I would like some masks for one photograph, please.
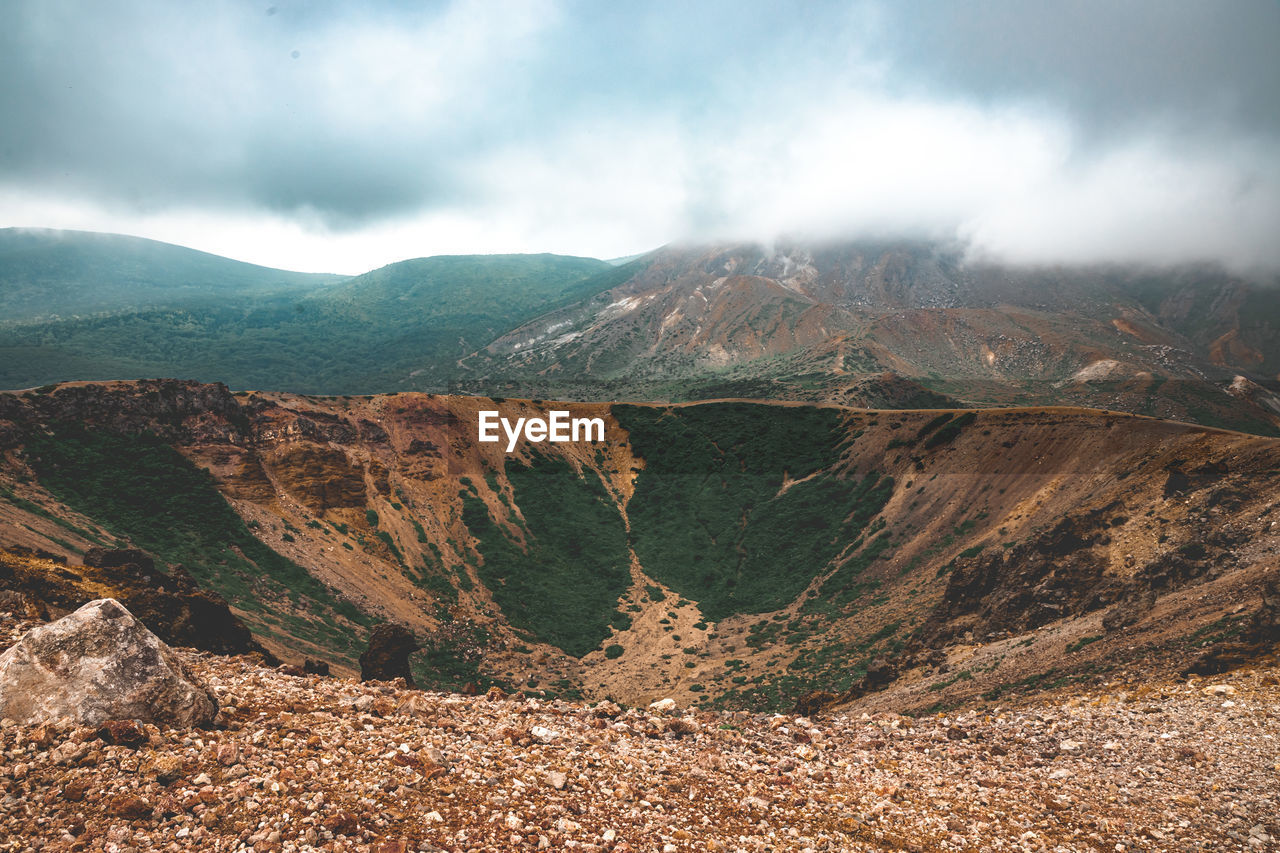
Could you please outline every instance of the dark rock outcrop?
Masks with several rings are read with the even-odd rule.
[[[314,512],[320,513],[337,508],[364,508],[366,500],[366,488],[362,469],[351,464],[344,453],[340,449],[318,444],[299,443],[284,446],[272,457],[271,464],[276,476],[287,491]]]
[[[324,677],[330,676],[330,666],[327,661],[305,658],[302,669],[305,674],[312,674]]]
[[[226,385],[182,380],[160,379],[120,383],[62,384],[47,390],[0,396],[0,420],[8,422],[0,437],[8,444],[20,443],[24,434],[37,425],[59,422],[78,424],[121,434],[134,435],[149,432],[165,440],[187,443],[219,443],[244,444],[250,423]]]
[[[1128,578],[1107,570],[1109,558],[1104,547],[1110,543],[1110,522],[1113,506],[1066,517],[1050,529],[1003,552],[990,549],[975,557],[958,559],[942,600],[921,632],[929,645],[945,644],[970,632],[975,636],[1025,632],[1058,620],[1107,608],[1107,631],[1133,624],[1150,610],[1156,596],[1196,583],[1234,565],[1238,548],[1245,538],[1239,531],[1223,528],[1192,531],[1179,546],[1166,548]],[[1194,470],[1187,483],[1211,479],[1220,469],[1209,464]]]
[[[1236,637],[1213,644],[1184,671],[1184,675],[1216,675],[1245,665],[1275,650],[1280,643],[1280,573],[1273,573],[1263,581],[1261,593],[1261,604],[1249,617]]]
[[[90,602],[65,618],[32,630],[0,657],[0,716],[24,723],[43,723],[66,716],[85,726],[99,726],[110,720],[132,720],[179,727],[211,724],[218,709],[215,699],[203,688],[193,682],[174,652],[115,599],[101,599]]]
[[[1078,615],[1115,602],[1125,591],[1124,580],[1104,573],[1105,558],[1096,548],[1110,542],[1105,511],[1096,511],[1066,518],[1036,538],[1002,552],[991,549],[973,558],[958,559],[941,602],[923,631],[933,645],[944,643],[971,631],[975,636],[1007,631],[1015,634],[1026,631],[1065,617]]]
[[[841,693],[820,690],[811,692],[800,697],[793,709],[793,713],[806,716],[818,713],[828,708],[852,701],[866,694],[883,690],[896,680],[900,674],[897,665],[885,658],[879,657],[872,660],[864,676],[853,683],[848,689]]]
[[[220,654],[264,653],[242,621],[231,611],[227,602],[215,592],[199,588],[189,574],[179,566],[168,573],[157,570],[151,557],[140,550],[91,548],[84,556],[85,566],[67,567],[51,566],[16,548],[0,552],[0,585],[24,596],[30,602],[62,613],[78,608],[87,601],[101,595],[102,587],[169,645],[195,648]]]
[[[812,716],[840,703],[842,695],[831,691],[817,690],[805,694],[798,699],[792,710],[793,714],[804,716]]]
[[[44,603],[22,592],[9,589],[0,589],[0,613],[9,613],[22,618],[44,621],[48,621],[50,617],[48,610]]]
[[[92,547],[83,555],[83,565],[98,568],[109,568],[132,567],[144,575],[154,572],[155,568],[153,559],[143,551],[136,549],[108,549],[100,547]]]
[[[385,623],[375,627],[370,637],[368,648],[359,658],[362,681],[390,681],[401,677],[409,687],[414,685],[408,659],[410,654],[419,650],[420,646],[411,631],[403,625],[392,623]]]
[[[1105,631],[1110,633],[1137,623],[1151,611],[1156,601],[1156,594],[1154,590],[1149,588],[1138,588],[1131,591],[1123,597],[1104,614],[1102,621],[1102,625]]]
[[[891,662],[884,658],[875,658],[870,664],[864,677],[854,684],[860,688],[863,693],[881,690],[898,678],[898,670]]]

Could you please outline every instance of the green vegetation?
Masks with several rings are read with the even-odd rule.
[[[1204,647],[1234,637],[1242,631],[1248,619],[1247,614],[1239,614],[1232,616],[1226,616],[1200,627],[1190,634],[1183,642],[1187,645],[1195,647]]]
[[[872,474],[860,482],[841,479],[823,470],[837,460],[842,435],[840,415],[836,410],[728,403],[702,405],[669,410],[619,405],[612,410],[629,435],[630,444],[647,463],[637,476],[635,492],[628,506],[634,550],[648,573],[686,597],[697,600],[706,619],[715,621],[737,613],[765,612],[791,602],[880,508],[889,491],[876,489],[879,478]]]
[[[1078,651],[1089,645],[1102,639],[1102,635],[1092,635],[1083,637],[1067,645],[1065,651],[1068,654]]]
[[[444,608],[439,608],[438,615],[441,621],[439,628],[421,641],[422,651],[410,658],[415,680],[426,689],[460,690],[469,683],[482,690],[496,684],[510,691],[510,685],[496,680],[484,674],[480,666],[483,661],[491,639],[488,632],[471,620],[453,618]]]
[[[416,586],[429,592],[440,602],[456,603],[458,599],[458,590],[453,575],[441,562],[435,554],[425,554],[421,569],[406,566],[406,575]]]
[[[1065,673],[1055,668],[1015,681],[1000,684],[982,693],[982,698],[989,702],[1011,693],[1023,694],[1056,689],[1072,684],[1098,681],[1100,676],[1114,669],[1114,665],[1094,663],[1070,673]]]
[[[55,315],[65,318],[102,312],[132,311],[161,306],[192,306],[250,299],[270,295],[300,294],[342,280],[344,276],[290,272],[253,265],[166,243],[122,235],[12,228],[0,230],[0,263],[4,284],[0,291],[0,321],[25,321]]]
[[[404,565],[405,561],[403,556],[390,533],[380,530],[376,532],[376,537],[389,549],[398,564]]]
[[[130,541],[164,563],[181,565],[203,584],[217,590],[261,628],[278,630],[328,649],[336,657],[351,664],[363,646],[363,629],[373,621],[311,576],[305,569],[280,555],[255,537],[217,491],[210,476],[162,441],[150,435],[128,436],[88,431],[77,425],[58,425],[51,434],[34,434],[26,444],[27,457],[43,485],[63,503],[97,522],[117,538]]]
[[[611,644],[605,648],[605,656],[609,659],[616,659],[621,657],[624,652],[624,648],[618,644]]]
[[[970,411],[958,416],[942,425],[925,441],[924,449],[931,449],[954,441],[963,429],[975,421],[977,416],[975,412]]]
[[[96,534],[81,528],[65,520],[46,509],[42,506],[17,495],[7,488],[0,487],[0,498],[20,509],[43,518],[97,545],[108,544]],[[60,542],[69,550],[74,551],[80,550]]]
[[[801,650],[785,670],[751,678],[741,675],[732,676],[729,681],[733,685],[712,700],[711,705],[717,708],[745,708],[764,711],[777,711],[791,709],[800,697],[814,690],[844,691],[865,674],[872,660],[881,656],[892,656],[902,649],[905,641],[897,636],[902,627],[900,622],[894,620],[859,642],[837,642]],[[751,627],[752,637],[748,641],[748,646],[761,647],[768,644],[772,636],[784,631],[798,631],[794,624],[785,626],[769,620],[764,620]],[[742,660],[730,660],[724,665],[733,672],[743,664]],[[798,630],[805,638],[809,636],[805,630]]]
[[[958,672],[950,678],[930,684],[927,689],[930,691],[935,692],[945,689],[960,681],[969,681],[973,679],[973,675],[971,670],[966,669]]]
[[[550,255],[454,256],[406,260],[350,279],[283,273],[178,249],[187,255],[214,259],[209,272],[187,276],[183,270],[195,262],[181,259],[137,274],[146,286],[134,297],[127,290],[134,278],[105,261],[95,267],[94,287],[75,280],[73,267],[50,274],[68,277],[65,298],[40,301],[41,273],[33,261],[30,282],[0,303],[27,300],[0,318],[57,312],[61,317],[0,326],[0,387],[23,387],[71,379],[176,376],[223,382],[238,388],[272,389],[326,395],[405,390],[443,390],[455,376],[456,360],[533,317],[613,286],[619,274],[633,275],[641,266],[614,268],[598,260]],[[104,280],[105,301],[81,306],[75,293],[96,293]],[[0,258],[9,295],[11,269],[21,264],[5,254],[0,240]]]
[[[512,625],[579,657],[593,650],[610,632],[610,624],[624,624],[628,617],[616,609],[630,579],[625,529],[618,509],[597,477],[587,470],[581,478],[567,463],[538,455],[527,468],[517,460],[508,460],[505,473],[528,526],[520,527],[525,546],[520,545],[516,532],[493,520],[485,503],[471,493],[462,492],[464,522],[477,541],[483,560],[477,572]]]

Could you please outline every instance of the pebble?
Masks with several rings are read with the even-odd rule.
[[[31,849],[153,850],[172,849],[394,853],[525,849],[593,851],[870,851],[887,849],[1084,850],[1274,849],[1280,794],[1275,746],[1280,740],[1280,671],[1275,666],[1217,677],[1209,686],[1173,682],[1129,687],[1138,704],[1083,687],[978,712],[959,708],[944,717],[845,712],[819,718],[684,710],[667,698],[645,708],[527,700],[495,692],[468,698],[337,679],[295,678],[250,662],[181,650],[184,662],[196,677],[218,683],[223,708],[237,708],[220,730],[149,731],[143,741],[110,743],[126,729],[68,737],[66,729],[0,724],[0,839],[22,838]]]

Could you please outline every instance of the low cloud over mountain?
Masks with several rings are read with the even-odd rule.
[[[343,6],[286,3],[199,7],[124,0],[106,5],[19,1],[0,11],[0,106],[8,119],[0,130],[0,224],[57,226],[145,234],[264,264],[352,273],[400,258],[441,252],[550,251],[613,257],[674,240],[855,236],[913,236],[964,240],[978,252],[1024,262],[1220,260],[1240,270],[1280,267],[1272,235],[1280,230],[1280,63],[1272,47],[1280,28],[1280,8],[1265,1],[1210,7],[1193,3],[894,4],[649,4],[636,8],[566,2]]]

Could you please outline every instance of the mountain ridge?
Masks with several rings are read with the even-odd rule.
[[[186,305],[211,299],[210,290],[222,298],[241,298],[279,292],[295,292],[342,280],[344,276],[322,273],[299,273],[231,259],[208,252],[141,237],[94,232],[29,228],[0,228],[0,315],[5,323],[36,321],[49,315],[68,316],[118,312],[167,304]]]
[[[419,679],[459,689],[469,683],[643,703],[665,695],[710,707],[787,709],[814,691],[840,695],[885,657],[897,675],[883,692],[848,700],[924,710],[1071,678],[1091,683],[1117,667],[1153,666],[1167,674],[1242,626],[1274,567],[1280,534],[1267,496],[1280,486],[1280,441],[1113,412],[1064,409],[877,411],[788,403],[613,405],[407,394],[349,399],[231,392],[217,386],[156,381],[74,384],[45,391],[0,394],[0,542],[74,557],[91,546],[141,545],[225,596],[263,645],[286,661],[319,656],[348,672],[369,624],[386,619],[405,622],[433,649]],[[607,422],[605,444],[521,444],[514,455],[476,440],[476,415],[484,407],[514,419],[562,408]],[[193,518],[145,497],[182,492],[199,511]],[[1099,624],[1114,610],[1127,616],[1111,629]]]
[[[0,326],[0,386],[26,387],[66,380],[182,375],[241,387],[319,393],[422,391],[591,400],[686,400],[714,397],[832,401],[853,405],[934,406],[1080,405],[1280,434],[1280,284],[1264,286],[1203,265],[1161,269],[1126,266],[1016,268],[966,260],[959,247],[924,242],[864,241],[823,244],[668,246],[622,264],[560,256],[442,256],[397,262],[362,275],[228,300],[202,294],[172,308],[121,304],[104,316]],[[0,297],[5,291],[5,272],[0,262]]]
[[[1189,267],[1160,271],[1134,267],[1025,269],[967,264],[959,251],[924,243],[847,243],[824,246],[669,247],[647,257],[645,269],[620,286],[538,319],[498,339],[466,362],[477,376],[554,396],[561,389],[578,398],[686,399],[716,395],[714,385],[755,387],[766,397],[840,400],[850,381],[891,372],[932,392],[978,405],[1048,405],[1066,403],[1249,428],[1274,435],[1280,414],[1280,287],[1260,287],[1209,268]],[[1229,389],[1238,376],[1258,393],[1235,394]],[[461,385],[479,392],[485,381]]]

